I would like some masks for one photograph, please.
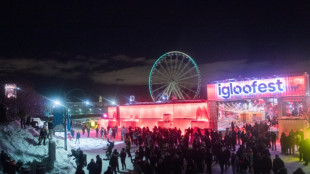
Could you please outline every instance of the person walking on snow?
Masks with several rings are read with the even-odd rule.
[[[131,143],[128,135],[125,141],[126,147],[126,151],[128,155],[128,157],[131,157],[131,152],[130,151],[131,147]]]
[[[98,139],[99,130],[98,126],[96,129],[96,136]]]
[[[97,174],[101,174],[102,168],[102,160],[98,154],[96,157],[96,164],[97,170]]]
[[[125,127],[123,126],[121,130],[121,141],[125,140],[125,136],[127,131]]]
[[[122,170],[126,169],[126,165],[125,161],[126,157],[126,153],[125,148],[122,148],[121,152],[120,153],[121,162],[122,166]]]
[[[44,146],[45,144],[47,134],[47,132],[45,128],[42,128],[40,132],[39,141],[38,145],[41,145],[42,139],[43,141]]]
[[[109,130],[109,138],[112,138],[112,133],[113,131],[111,127]]]
[[[87,130],[88,138],[89,138],[90,131],[90,127],[87,126]]]
[[[78,141],[80,145],[80,140],[79,142],[80,136],[80,132],[78,130],[76,137],[75,145],[77,141]]]
[[[21,128],[25,128],[25,124],[26,114],[23,110],[20,109],[19,113],[18,114],[19,118],[20,116],[20,122]]]
[[[101,127],[100,132],[100,137],[103,138],[103,127]]]
[[[97,169],[96,164],[94,161],[94,159],[91,159],[91,161],[87,166],[87,170],[89,170],[89,174],[96,174],[96,167]]]
[[[84,136],[85,133],[85,125],[82,126],[82,132]]]
[[[73,139],[74,137],[75,131],[73,131],[75,130],[71,128],[71,135]]]
[[[53,121],[51,117],[48,122],[48,130],[49,130],[48,134],[48,138],[51,139],[53,138]]]

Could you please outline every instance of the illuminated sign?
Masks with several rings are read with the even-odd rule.
[[[239,81],[232,81],[216,83],[207,85],[207,96],[208,100],[234,100],[256,98],[282,97],[289,96],[305,96],[309,95],[309,74],[297,76],[282,77],[262,79],[258,79]]]
[[[5,96],[8,98],[17,98],[17,88],[16,84],[5,84]]]
[[[219,96],[225,99],[228,99],[235,95],[246,95],[260,93],[262,94],[267,93],[281,93],[285,91],[285,86],[284,88],[285,81],[282,77],[278,79],[258,80],[247,81],[235,82],[225,83],[221,83],[217,84],[218,88],[217,92],[218,96]]]

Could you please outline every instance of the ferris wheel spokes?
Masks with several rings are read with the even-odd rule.
[[[190,61],[188,61],[179,72],[177,75],[179,76],[182,75],[183,72],[187,67],[189,65]]]
[[[182,78],[183,77],[190,72],[196,68],[194,67],[191,68],[178,77],[178,78]]]
[[[177,79],[179,83],[180,80],[181,81],[195,77],[199,76],[196,74],[195,75],[187,77],[181,79]]]
[[[165,101],[172,97],[174,99],[192,99],[197,97],[200,90],[200,74],[197,66],[191,57],[181,52],[175,51],[173,52],[169,52],[163,55],[156,61],[151,70],[149,78],[149,88],[152,99],[155,101],[161,100],[164,94]]]

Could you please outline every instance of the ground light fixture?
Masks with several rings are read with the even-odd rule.
[[[91,122],[91,127],[94,127],[95,125],[95,121],[93,119]]]

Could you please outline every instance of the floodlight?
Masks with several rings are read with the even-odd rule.
[[[56,106],[62,105],[60,104],[62,103],[58,100],[54,100],[56,101],[53,101]]]

